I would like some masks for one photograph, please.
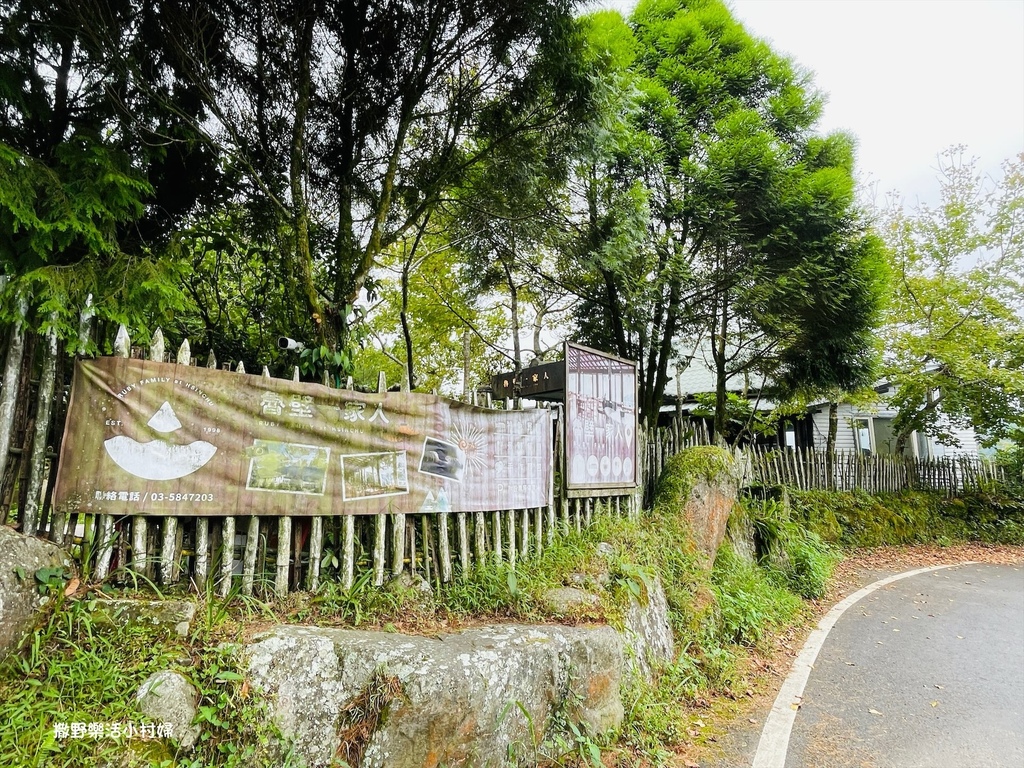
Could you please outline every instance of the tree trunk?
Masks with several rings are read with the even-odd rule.
[[[411,258],[405,261],[401,276],[401,297],[400,320],[406,352],[406,374],[410,391],[415,388],[413,343],[408,318],[409,286],[409,273],[411,266]]]
[[[714,428],[716,441],[724,441],[727,422],[727,391],[726,348],[728,324],[728,309],[727,300],[724,295],[720,295],[715,301],[716,307],[720,306],[720,315],[716,318],[718,327],[712,343],[712,355],[715,366],[716,380],[716,400],[714,422]]]
[[[543,328],[543,322],[547,313],[547,307],[543,306],[538,306],[534,321],[533,344],[533,352],[535,361],[541,362],[544,352],[541,339]]]
[[[475,404],[475,399],[471,395],[471,332],[468,327],[463,329],[463,395],[466,400]]]
[[[305,15],[297,20],[295,61],[296,59],[295,112],[290,146],[289,165],[289,181],[295,231],[295,268],[301,300],[305,303],[309,319],[317,330],[322,340],[335,342],[325,336],[329,329],[324,321],[321,303],[313,279],[313,260],[310,242],[310,223],[308,206],[305,194],[305,176],[307,168],[305,140],[307,119],[312,97],[311,63],[315,17],[313,10],[309,8]]]
[[[836,482],[835,472],[836,460],[836,443],[838,431],[838,402],[829,402],[829,423],[826,447],[826,484],[829,489],[834,489]]]
[[[42,364],[37,399],[37,410],[29,460],[28,487],[21,516],[22,533],[26,535],[35,535],[38,527],[46,459],[47,440],[50,430],[58,348],[56,332],[51,328],[45,337],[46,345],[42,352]]]
[[[826,447],[826,453],[831,456],[835,453],[838,428],[838,402],[829,402],[829,422]]]
[[[522,369],[520,333],[520,327],[518,307],[518,293],[512,273],[510,262],[506,259],[502,259],[502,265],[506,274],[506,279],[510,295],[511,321],[511,329],[513,341],[514,376],[518,376]]]

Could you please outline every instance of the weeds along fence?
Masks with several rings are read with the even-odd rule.
[[[558,537],[586,528],[600,515],[634,516],[640,508],[640,495],[570,498],[558,488],[545,507],[466,513],[343,515],[316,517],[239,516],[116,516],[54,510],[51,502],[69,394],[65,383],[68,361],[54,333],[35,338],[14,327],[9,338],[0,403],[0,470],[3,480],[0,501],[0,524],[16,523],[22,532],[47,538],[69,549],[93,580],[126,583],[148,580],[165,585],[186,583],[198,590],[210,589],[225,597],[235,588],[245,595],[314,590],[328,580],[349,589],[358,580],[381,584],[406,572],[434,582],[447,582],[481,568],[507,568],[552,546]],[[168,361],[162,331],[156,330],[148,350],[133,348],[124,326],[119,328],[113,345],[116,356]],[[564,432],[560,408],[556,408],[555,467],[563,466]],[[205,367],[245,373],[243,364],[219,363],[212,349],[205,359]],[[174,356],[178,365],[197,365],[186,339]],[[85,313],[81,334],[92,333]],[[387,391],[383,373],[378,378],[378,391]]]

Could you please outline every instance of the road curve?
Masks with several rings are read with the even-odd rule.
[[[779,695],[764,728],[753,766],[757,768],[1018,768],[1024,767],[1024,570],[1019,566],[967,564],[958,567],[914,571],[877,582],[843,601],[826,616],[805,645]]]

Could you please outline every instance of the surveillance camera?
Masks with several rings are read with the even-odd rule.
[[[282,350],[290,350],[301,351],[305,349],[305,345],[303,343],[287,337],[282,336],[278,338],[278,348]]]

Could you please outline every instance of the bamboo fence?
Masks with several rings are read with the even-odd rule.
[[[749,448],[754,482],[761,485],[784,485],[800,490],[832,490],[847,491],[860,490],[876,494],[913,489],[937,491],[952,495],[983,487],[988,484],[1005,482],[1003,469],[993,461],[973,456],[951,456],[927,459],[870,454],[854,451],[831,453],[804,449],[775,449]]]
[[[22,532],[46,537],[70,549],[97,581],[133,582],[142,578],[166,585],[186,583],[198,591],[210,589],[225,597],[235,589],[246,595],[314,590],[329,580],[347,589],[364,577],[377,585],[408,572],[435,582],[448,582],[480,568],[507,568],[550,547],[558,537],[583,530],[601,515],[636,516],[651,498],[667,459],[686,448],[714,443],[703,421],[691,422],[677,417],[667,426],[639,431],[637,452],[638,488],[630,494],[571,499],[559,486],[544,507],[464,513],[352,515],[313,517],[228,516],[124,517],[78,513],[67,515],[52,508],[51,500],[68,401],[66,367],[69,361],[55,333],[34,336],[17,323],[10,328],[0,390],[0,524],[16,523]],[[751,470],[747,479],[753,484],[783,485],[804,490],[819,489],[883,493],[915,488],[941,491],[951,495],[1005,480],[1002,467],[974,456],[918,460],[850,452],[830,455],[820,451],[754,447],[739,451]],[[133,347],[123,326],[116,331],[114,354],[168,360],[163,333],[157,329],[147,350]],[[557,406],[553,456],[556,470],[564,467],[565,426],[561,406]],[[243,364],[220,363],[212,349],[205,358],[206,367],[245,373]],[[197,365],[186,339],[178,349],[174,360],[181,365]],[[86,340],[94,333],[89,305],[81,314],[80,336]],[[378,391],[387,391],[384,374],[378,377]],[[490,407],[489,397],[477,406]]]
[[[3,379],[13,367],[12,384],[0,391],[0,439],[6,423],[9,434],[22,434],[23,447],[1,452],[0,474],[18,471],[14,482],[7,484],[0,525],[15,517],[22,532],[48,538],[68,548],[90,572],[93,580],[129,583],[143,578],[166,586],[186,582],[197,590],[211,589],[223,597],[236,590],[246,595],[275,593],[278,597],[299,589],[315,590],[326,581],[335,581],[348,590],[361,577],[377,585],[406,573],[445,583],[480,568],[511,567],[553,545],[556,538],[586,528],[600,515],[634,516],[640,508],[636,495],[570,499],[557,488],[545,507],[464,513],[351,515],[312,517],[227,516],[115,516],[80,513],[66,515],[50,506],[67,403],[67,388],[55,386],[64,376],[58,369],[65,361],[55,335],[42,336],[42,342],[13,329]],[[123,325],[115,337],[114,355],[167,361],[163,332],[156,330],[148,351],[133,347]],[[564,457],[564,429],[559,405],[554,453],[557,468]],[[196,365],[187,339],[174,355],[178,365]],[[219,364],[212,349],[206,357],[206,367],[245,373],[243,365]],[[33,346],[38,347],[39,384],[27,387]],[[82,334],[91,334],[88,312],[83,313]],[[384,373],[378,376],[378,392],[387,391]],[[298,381],[299,369],[293,368],[292,379]]]

